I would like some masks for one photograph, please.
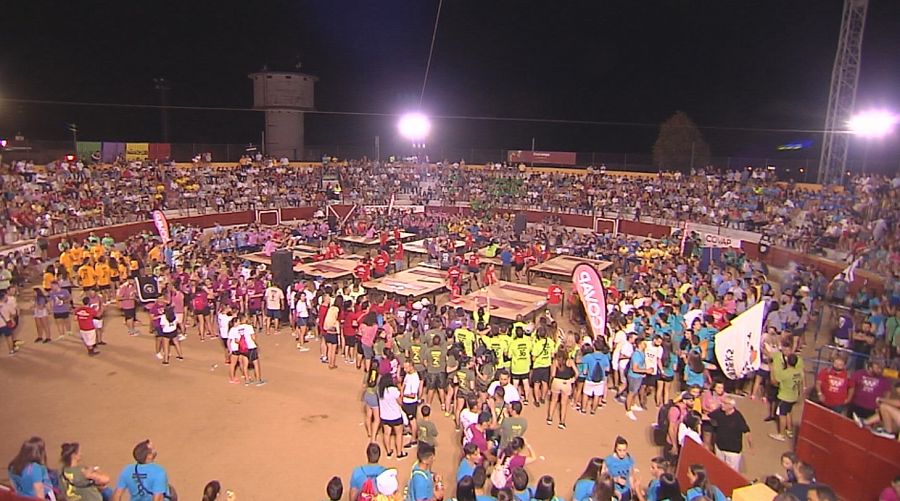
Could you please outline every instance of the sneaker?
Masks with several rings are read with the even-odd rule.
[[[25,342],[21,340],[18,340],[14,341],[14,347],[17,348],[21,347],[24,343]]]
[[[310,341],[308,340],[313,340],[315,339],[315,335],[311,334],[306,334],[305,336],[305,340]]]
[[[88,352],[88,355],[94,357],[92,356],[96,356],[100,354],[100,352],[95,350],[93,350]]]
[[[184,357],[182,356],[176,356],[176,360],[180,361],[184,361]]]
[[[267,382],[266,380],[262,379],[260,379],[260,380],[256,382],[256,386],[262,386],[266,384]]]
[[[777,419],[775,416],[768,416],[762,421],[766,422],[770,422],[773,421]]]
[[[228,382],[231,384],[237,384],[241,381],[238,379],[229,378]]]
[[[637,418],[633,411],[630,411],[626,412],[626,416],[631,420],[636,422]]]
[[[9,356],[13,356],[17,353],[13,350],[10,350],[8,354]]]
[[[565,431],[566,427],[565,423],[559,423],[558,428]]]
[[[875,428],[871,430],[872,433],[877,436],[884,438],[890,439],[892,440],[896,438],[894,434],[889,432],[884,429],[879,427],[880,428]]]
[[[187,339],[187,336],[183,335],[179,335],[177,338],[179,342],[184,341]]]
[[[157,359],[162,360],[163,358],[163,354],[161,352],[157,352],[155,356],[156,356]]]
[[[639,405],[633,405],[631,409],[633,410],[631,411],[640,412],[646,410]]]
[[[787,439],[783,434],[777,433],[771,433],[770,432],[769,437],[773,439],[781,442],[785,442]]]
[[[134,337],[139,336],[139,332],[137,331],[131,331],[130,333],[129,331],[129,336],[130,336]]]
[[[96,343],[98,344],[96,345],[103,346],[107,345],[107,343],[103,341],[100,341]]]
[[[412,441],[402,446],[406,449],[417,447],[418,443],[417,441]]]
[[[299,346],[298,349],[298,351],[303,352],[309,352],[310,350],[311,349],[305,346]]]
[[[45,338],[43,341],[44,344],[50,343],[53,341],[49,338]]]

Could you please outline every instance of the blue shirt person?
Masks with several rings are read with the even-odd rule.
[[[137,444],[133,450],[133,456],[137,462],[125,466],[118,478],[113,499],[118,501],[124,492],[128,490],[130,501],[161,501],[166,497],[171,495],[167,475],[163,467],[154,463],[157,453],[149,439]]]

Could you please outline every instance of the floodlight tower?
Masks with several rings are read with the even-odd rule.
[[[833,68],[820,162],[818,172],[818,183],[825,184],[839,181],[844,173],[850,139],[850,135],[846,133],[846,128],[853,115],[860,67],[862,45],[868,0],[845,0],[838,44]]]

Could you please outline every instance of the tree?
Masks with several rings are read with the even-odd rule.
[[[693,167],[703,167],[709,163],[710,155],[709,147],[695,123],[683,111],[677,111],[674,115],[661,124],[658,137],[653,147],[653,161],[660,170],[672,170],[687,171]]]

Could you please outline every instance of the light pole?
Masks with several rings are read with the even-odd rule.
[[[869,110],[854,115],[847,124],[850,132],[862,138],[865,142],[863,160],[861,170],[866,173],[869,151],[872,141],[884,138],[892,133],[895,127],[900,121],[900,117],[892,112],[881,110]]]
[[[431,124],[430,120],[425,114],[418,112],[403,114],[397,124],[399,134],[406,139],[412,141],[414,150],[422,149],[421,150],[424,157],[425,140],[428,136],[431,130]]]

